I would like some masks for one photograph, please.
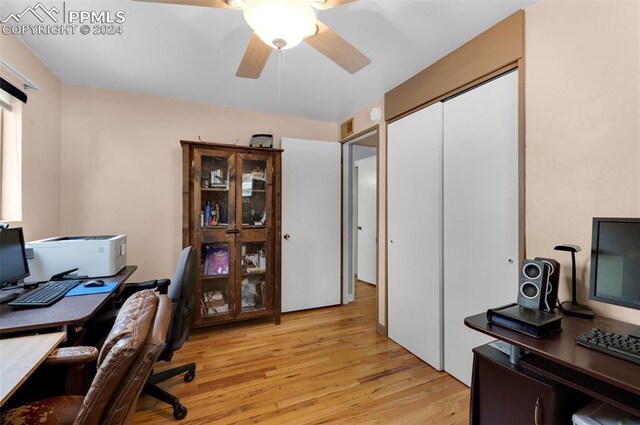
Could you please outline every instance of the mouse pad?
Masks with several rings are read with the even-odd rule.
[[[85,295],[89,295],[107,293],[111,292],[117,285],[119,283],[114,281],[112,282],[105,282],[105,286],[95,287],[85,287],[83,283],[79,284],[68,292],[65,296],[68,297]]]

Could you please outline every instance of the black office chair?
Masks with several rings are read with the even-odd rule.
[[[144,289],[156,289],[162,294],[167,294],[172,304],[171,321],[163,350],[159,356],[158,361],[171,361],[174,352],[181,348],[188,336],[194,303],[194,291],[193,287],[196,270],[196,253],[194,248],[190,246],[184,249],[179,258],[174,275],[172,280],[166,279],[155,280],[126,285],[110,310],[101,316],[99,321],[103,327],[102,322],[108,322],[117,313],[117,309],[121,303],[133,294]],[[174,419],[180,420],[186,417],[188,411],[180,402],[178,398],[158,387],[157,384],[166,380],[184,373],[184,382],[191,382],[195,377],[196,363],[188,364],[150,375],[144,387],[143,392],[172,406]]]
[[[147,289],[156,289],[161,294],[167,294],[172,304],[171,321],[164,348],[158,358],[159,361],[171,361],[174,352],[181,348],[188,336],[194,303],[194,291],[193,287],[196,270],[196,253],[194,247],[188,246],[181,252],[172,281],[168,279],[153,280],[125,285],[122,290],[109,309],[93,320],[91,335],[103,335],[103,329],[110,329],[122,303],[136,292]],[[191,382],[195,377],[195,362],[150,375],[142,392],[169,404],[173,407],[173,417],[180,420],[187,416],[187,410],[180,402],[178,398],[158,387],[157,384],[185,372],[184,381]],[[89,344],[101,347],[104,341],[100,340],[96,342],[90,341]]]
[[[194,291],[193,287],[196,271],[196,256],[195,249],[190,246],[183,250],[179,258],[173,278],[170,282],[163,280],[157,281],[157,287],[160,293],[167,293],[172,303],[172,311],[171,322],[167,337],[165,346],[157,360],[162,361],[171,361],[174,352],[181,348],[188,336],[194,303]],[[196,363],[190,363],[165,371],[152,374],[148,379],[143,392],[159,400],[170,404],[173,408],[173,415],[175,419],[180,420],[186,416],[187,410],[180,402],[178,398],[158,387],[157,384],[171,378],[185,373],[184,382],[191,382],[195,377]]]

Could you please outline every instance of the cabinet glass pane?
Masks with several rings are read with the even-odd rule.
[[[266,273],[267,265],[266,246],[265,242],[250,242],[241,244],[241,265],[242,269],[241,292],[241,306],[243,311],[257,310],[266,308],[265,303],[267,296]]]
[[[201,188],[201,206],[200,219],[201,227],[206,228],[227,227],[229,222],[229,165],[227,157],[205,156],[203,154],[201,161],[201,174],[200,178]]]
[[[266,174],[267,160],[242,160],[242,227],[264,227],[267,219],[266,203]]]
[[[229,290],[230,286],[229,271],[229,264],[230,258],[229,245],[225,243],[207,243],[201,245],[201,295],[200,304],[202,317],[220,314],[224,314],[229,312]]]

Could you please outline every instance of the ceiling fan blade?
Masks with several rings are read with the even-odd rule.
[[[318,20],[317,25],[318,30],[316,34],[305,39],[308,44],[347,71],[353,74],[370,64],[371,60],[344,39],[334,31]]]
[[[241,62],[236,73],[236,77],[256,79],[259,78],[272,50],[274,50],[266,44],[254,33],[251,38],[248,44]]]
[[[315,8],[320,10],[324,10],[336,7],[356,1],[357,0],[327,0],[323,2],[321,1],[315,1],[311,0],[311,5]]]
[[[224,0],[135,0],[133,1],[156,3],[197,6],[216,8],[236,9],[227,4]]]

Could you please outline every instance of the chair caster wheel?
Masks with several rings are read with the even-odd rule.
[[[184,376],[184,381],[188,383],[189,382],[193,381],[195,377],[195,371],[188,371]]]
[[[180,420],[184,419],[187,415],[188,411],[187,412],[187,408],[182,405],[179,405],[174,408],[173,412],[173,416],[176,420]]]

